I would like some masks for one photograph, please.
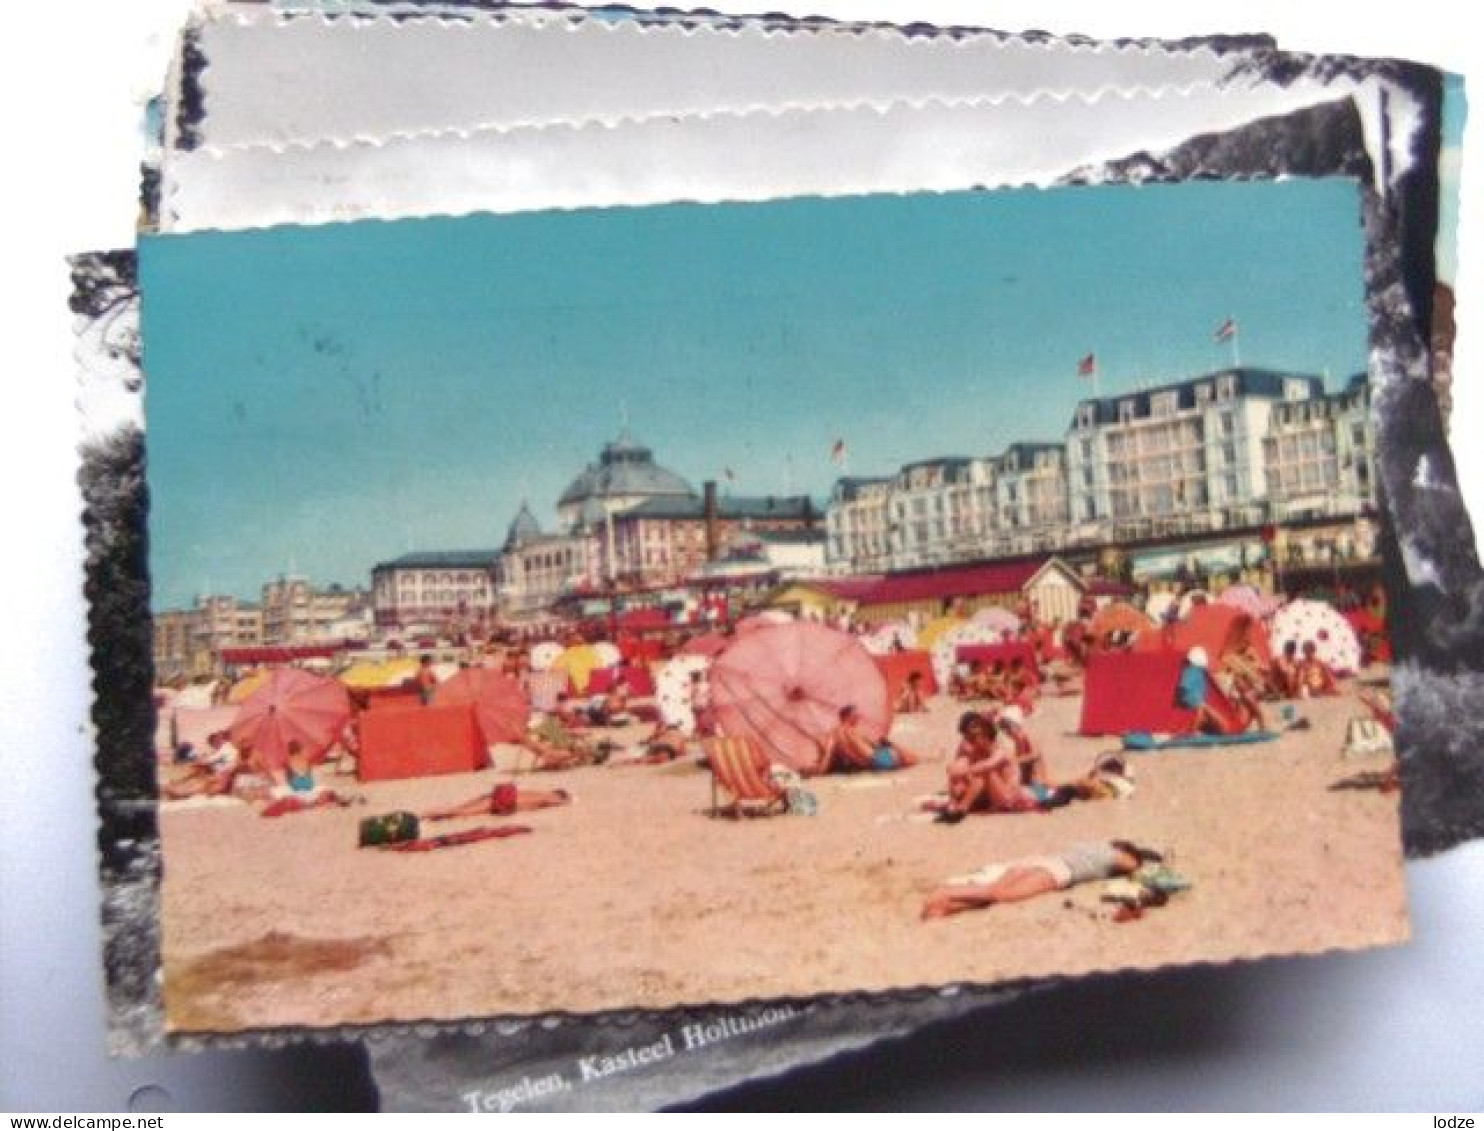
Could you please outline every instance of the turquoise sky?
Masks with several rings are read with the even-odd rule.
[[[1468,111],[1464,80],[1461,75],[1448,74],[1445,78],[1441,128],[1443,149],[1439,160],[1440,196],[1439,232],[1436,247],[1438,277],[1451,284],[1455,281],[1457,268],[1457,229],[1460,198],[1460,165],[1463,134]]]
[[[494,547],[523,497],[550,523],[556,495],[623,423],[694,484],[734,469],[736,493],[827,492],[838,470],[828,457],[835,438],[847,440],[851,474],[889,472],[902,462],[937,454],[997,452],[1014,439],[1058,439],[1090,383],[1075,376],[1078,358],[1095,350],[1104,394],[1230,365],[1231,352],[1211,336],[1227,315],[1239,319],[1242,362],[1344,376],[1364,368],[1366,350],[1357,188],[1345,180],[913,195],[419,220],[150,237],[142,243],[153,571],[157,607],[174,607],[207,590],[255,596],[262,580],[291,569],[325,582],[364,583],[374,562],[413,549]]]

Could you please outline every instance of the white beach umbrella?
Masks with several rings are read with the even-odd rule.
[[[710,657],[695,655],[679,655],[667,661],[658,669],[655,679],[655,696],[660,718],[666,725],[676,727],[688,734],[694,734],[696,727],[696,720],[692,701],[693,673],[706,671],[710,666]]]

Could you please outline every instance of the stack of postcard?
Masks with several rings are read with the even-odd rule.
[[[152,121],[137,250],[76,257],[88,537],[112,1036],[117,1049],[364,1038],[387,1107],[486,1111],[672,1105],[1073,978],[1400,944],[1409,936],[1404,859],[1469,840],[1484,828],[1484,581],[1447,444],[1457,183],[1461,83],[1420,64],[1287,54],[1265,36],[1118,43],[982,30],[598,7],[307,1],[209,4],[183,29]]]

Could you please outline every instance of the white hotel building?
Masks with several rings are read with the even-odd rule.
[[[1217,531],[1277,520],[1359,514],[1374,504],[1373,435],[1367,379],[1359,374],[1340,392],[1328,395],[1319,376],[1243,367],[1120,395],[1081,400],[1061,442],[1014,443],[1000,456],[947,457],[911,463],[891,477],[841,479],[836,485],[827,514],[829,561],[836,572],[868,573],[1048,551],[1068,546]]]

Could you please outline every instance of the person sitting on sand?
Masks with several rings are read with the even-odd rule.
[[[1299,662],[1295,673],[1296,697],[1301,698],[1313,698],[1338,695],[1337,682],[1332,668],[1317,656],[1317,645],[1312,641],[1305,641],[1302,650],[1302,657]]]
[[[996,703],[1006,703],[1013,700],[1013,682],[1004,660],[993,660],[982,680],[980,697]]]
[[[1281,651],[1272,661],[1269,681],[1278,698],[1297,698],[1298,647],[1296,640],[1289,640],[1284,643]]]
[[[635,762],[645,764],[664,764],[676,761],[685,755],[688,745],[687,737],[680,728],[660,720],[643,743],[644,754]]]
[[[1004,679],[1004,690],[1002,698],[1004,702],[1018,705],[1027,713],[1033,710],[1035,701],[1039,694],[1039,684],[1025,663],[1023,656],[1017,655],[1011,658]]]
[[[1061,853],[1025,857],[989,867],[962,882],[948,882],[929,895],[922,907],[922,919],[934,919],[1005,903],[1018,902],[1085,883],[1131,875],[1147,863],[1163,863],[1162,854],[1127,841],[1077,843]]]
[[[240,752],[230,741],[227,731],[217,731],[207,737],[207,752],[197,759],[192,751],[189,758],[181,759],[177,750],[177,760],[185,763],[185,772],[173,781],[161,786],[161,796],[167,800],[179,800],[200,796],[220,796],[230,793],[239,768]]]
[[[1019,812],[1037,808],[1037,803],[1020,782],[1018,770],[1011,756],[996,747],[995,727],[993,719],[979,712],[969,711],[960,716],[958,727],[961,740],[948,769],[949,801],[939,812],[939,820],[944,823],[955,823],[970,813],[978,811]]]
[[[966,663],[959,663],[954,666],[951,682],[951,694],[958,699],[984,698],[985,678],[981,661],[972,660]]]
[[[821,745],[820,761],[811,772],[816,775],[832,772],[883,772],[909,767],[917,764],[920,758],[883,736],[873,739],[862,731],[863,722],[858,710],[851,704],[840,708],[838,725]]]
[[[564,691],[558,693],[551,715],[562,726],[571,729],[580,728],[588,724],[588,719],[583,711],[578,708],[569,694]]]
[[[690,704],[695,722],[695,732],[698,737],[710,737],[716,733],[716,721],[711,686],[704,670],[692,671],[690,678]]]
[[[571,795],[565,790],[540,790],[520,789],[513,783],[497,783],[491,790],[460,803],[419,814],[421,820],[438,821],[467,817],[496,816],[509,816],[519,812],[565,806],[571,802]]]
[[[352,804],[351,799],[342,797],[333,790],[321,787],[316,781],[310,756],[298,740],[289,740],[285,764],[282,770],[273,773],[275,802],[270,803],[270,808],[287,802],[291,808],[313,808],[325,806],[348,806]]]
[[[1011,704],[999,714],[997,721],[998,736],[995,742],[998,748],[1012,759],[1021,784],[1030,788],[1041,801],[1043,791],[1048,794],[1052,788],[1048,779],[1044,757],[1035,748],[1025,728],[1025,713],[1019,706]]]
[[[1090,613],[1080,608],[1078,616],[1064,627],[1061,634],[1061,645],[1069,661],[1079,667],[1085,666],[1091,644]]]
[[[897,713],[918,713],[925,712],[927,708],[922,689],[923,673],[917,669],[909,672],[895,705]]]
[[[1190,726],[1190,733],[1223,733],[1224,726],[1209,704],[1210,683],[1208,654],[1203,647],[1197,646],[1190,649],[1178,679],[1175,695],[1177,705],[1183,709],[1194,713]]]

